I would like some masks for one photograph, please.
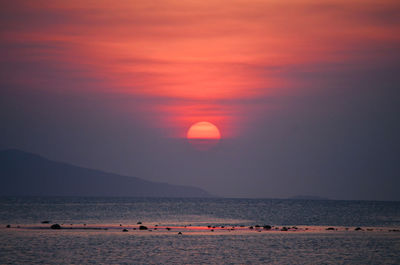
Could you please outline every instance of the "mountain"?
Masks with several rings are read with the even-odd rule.
[[[124,176],[76,166],[60,162],[52,161],[38,155],[14,149],[0,151],[0,195],[3,196],[123,196],[146,197],[212,197],[209,193],[199,188],[188,186],[173,185],[165,183],[161,183],[148,181],[135,177]]]
[[[305,195],[296,195],[298,196],[293,196],[288,199],[301,200],[330,200],[327,198],[317,196]]]

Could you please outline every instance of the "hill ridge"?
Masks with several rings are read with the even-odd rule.
[[[2,184],[0,187],[0,195],[5,196],[91,196],[125,196],[148,197],[212,197],[209,193],[197,187],[148,181],[137,177],[132,177],[74,165],[59,161],[54,161],[40,155],[15,149],[6,149],[0,151],[0,179]]]

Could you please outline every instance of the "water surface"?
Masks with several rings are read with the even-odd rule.
[[[213,199],[141,198],[103,198],[61,197],[1,197],[0,202],[0,224],[12,223],[17,224],[37,223],[43,220],[49,220],[62,223],[86,223],[91,224],[112,223],[135,223],[139,220],[146,222],[190,222],[194,224],[206,222],[218,225],[229,225],[233,222],[246,225],[261,224],[284,225],[320,225],[343,226],[400,226],[400,202],[364,201],[335,201],[331,200],[321,201],[265,199]]]
[[[400,202],[349,201],[320,201],[257,199],[222,199],[107,198],[19,197],[2,197],[0,201],[0,264],[400,264],[400,232],[392,232],[400,227]],[[257,224],[261,225],[268,224],[276,226],[271,230],[247,228]],[[66,229],[56,230],[48,229],[52,223],[60,223]],[[152,229],[142,231],[138,229],[138,221]],[[283,225],[299,227],[288,231],[279,230]],[[108,230],[92,230],[87,227],[108,227]],[[353,229],[358,226],[362,227],[361,232]],[[45,220],[49,220],[50,224],[41,224]],[[325,230],[329,226],[338,230]],[[226,229],[235,225],[235,230]],[[190,230],[195,226],[199,226],[197,230]],[[11,224],[11,228],[6,228],[6,224]],[[207,226],[219,226],[214,229]],[[173,229],[167,230],[167,225]]]

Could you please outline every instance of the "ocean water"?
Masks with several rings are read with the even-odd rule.
[[[260,199],[206,199],[124,198],[4,197],[0,199],[0,264],[179,264],[400,264],[400,233],[396,232],[400,227],[400,202],[348,201],[319,201]],[[272,224],[273,230],[249,229],[248,226]],[[67,229],[56,230],[48,229],[52,223],[58,223]],[[137,229],[139,221],[150,229],[142,231]],[[281,231],[281,226],[296,227],[287,231]],[[326,227],[334,227],[335,230],[326,231]],[[355,231],[354,227],[361,227],[362,231]],[[45,220],[49,220],[50,224],[41,224]],[[8,223],[12,228],[5,228]],[[129,232],[121,232],[125,228]]]
[[[106,198],[44,197],[0,197],[0,224],[34,224],[44,220],[49,220],[60,223],[84,223],[91,224],[136,223],[137,221],[171,223],[183,222],[196,224],[204,222],[217,225],[241,224],[246,225],[264,224],[277,225],[317,225],[340,226],[400,226],[400,202],[364,201],[302,200],[258,199],[239,199],[209,198],[205,199],[189,198]]]

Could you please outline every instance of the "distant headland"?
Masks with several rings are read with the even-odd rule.
[[[144,197],[214,197],[204,190],[196,187],[179,185],[173,185],[166,183],[153,182],[134,177],[125,176],[76,166],[70,164],[59,162],[49,160],[39,155],[15,149],[0,150],[0,196],[121,196]]]
[[[331,200],[328,198],[318,196],[306,195],[297,195],[295,196],[290,197],[287,199],[300,200]]]

